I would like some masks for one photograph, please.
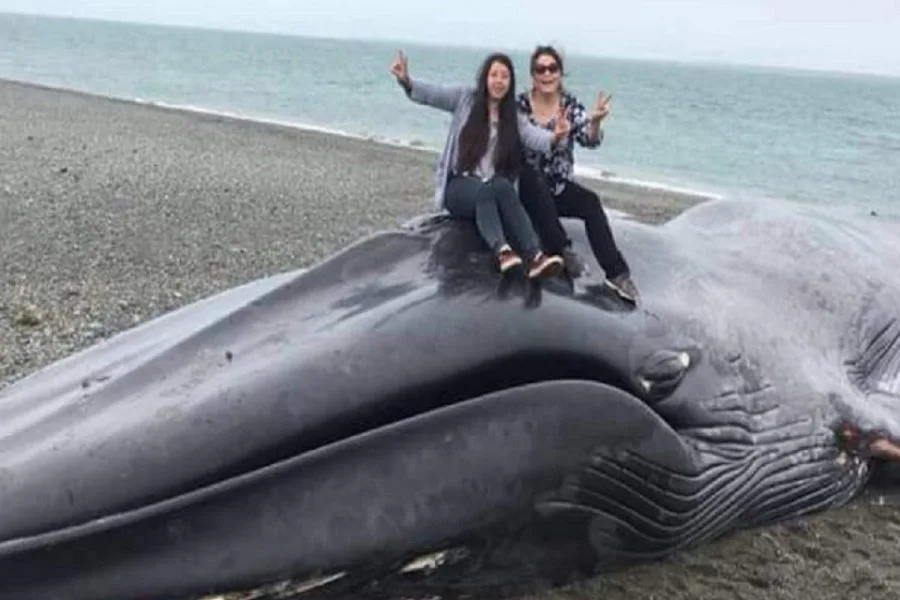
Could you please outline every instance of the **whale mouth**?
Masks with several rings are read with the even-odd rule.
[[[337,406],[327,414],[296,420],[296,430],[284,426],[280,435],[271,434],[274,417],[262,415],[256,425],[243,424],[248,435],[228,449],[221,440],[209,439],[221,452],[205,449],[187,456],[186,464],[151,484],[115,485],[114,492],[103,492],[116,475],[95,469],[90,448],[86,456],[65,453],[54,458],[50,472],[70,494],[70,501],[55,496],[31,518],[17,519],[0,528],[0,548],[30,537],[54,536],[54,532],[90,524],[109,517],[149,509],[252,474],[280,463],[355,439],[363,439],[481,397],[537,383],[572,381],[601,383],[629,394],[641,403],[671,392],[688,371],[682,353],[656,349],[631,371],[613,362],[614,357],[545,348],[524,350],[485,361],[470,361],[466,369],[443,368],[430,379],[424,378],[401,385],[382,386],[380,395],[350,410]],[[167,441],[148,431],[140,441],[113,436],[107,440],[91,440],[99,448],[121,447],[126,451],[117,456],[104,449],[101,460],[138,472],[162,461],[152,452],[135,453],[149,443],[163,448]],[[28,486],[37,486],[49,476],[36,471]],[[96,419],[84,421],[76,427],[89,432]],[[182,439],[165,431],[177,443]],[[178,435],[195,435],[189,429]],[[291,390],[292,394],[304,394],[302,390]]]
[[[668,396],[678,387],[686,374],[696,362],[694,351],[660,349],[652,353],[629,374],[608,365],[596,356],[564,351],[549,351],[545,349],[519,352],[476,365],[453,375],[452,379],[441,378],[413,386],[373,401],[364,409],[348,414],[342,413],[318,425],[314,432],[305,431],[300,439],[287,439],[262,453],[232,465],[227,471],[214,474],[213,479],[225,479],[236,476],[355,437],[360,436],[488,395],[536,383],[575,381],[601,383],[631,395],[635,400],[649,404]]]
[[[200,486],[237,476],[356,437],[361,436],[490,394],[534,383],[569,380],[591,381],[608,385],[633,394],[628,377],[605,365],[596,358],[568,352],[525,351],[513,355],[501,357],[454,374],[452,378],[441,378],[408,387],[372,401],[365,408],[349,413],[340,413],[321,423],[313,431],[305,430],[299,438],[287,438],[260,453],[233,464],[224,471],[210,474],[209,481],[200,482]]]

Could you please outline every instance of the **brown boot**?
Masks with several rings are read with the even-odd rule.
[[[522,263],[522,259],[513,251],[509,245],[504,244],[497,253],[497,259],[501,273],[506,273],[511,269],[520,266]]]
[[[563,259],[557,255],[549,256],[540,251],[534,258],[529,274],[529,278],[536,278],[546,276],[555,276],[562,272],[564,265]]]

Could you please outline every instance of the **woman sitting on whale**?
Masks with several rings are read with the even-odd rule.
[[[599,147],[603,139],[602,121],[609,113],[609,95],[600,96],[593,110],[587,111],[577,97],[563,87],[564,66],[562,58],[552,46],[537,46],[530,59],[532,87],[518,96],[518,108],[534,124],[551,130],[556,127],[556,120],[562,109],[571,125],[571,136],[567,135],[564,143],[556,145],[550,153],[538,152],[525,148],[526,160],[543,177],[535,178],[529,173],[522,177],[521,199],[537,229],[547,251],[563,253],[571,269],[576,261],[568,250],[570,242],[559,220],[560,216],[583,219],[592,251],[606,275],[605,283],[622,297],[634,303],[638,302],[638,292],[630,276],[629,266],[616,245],[607,217],[597,194],[581,185],[574,178],[574,143],[589,149]]]
[[[541,251],[540,241],[518,196],[518,176],[522,165],[523,145],[537,152],[547,152],[568,134],[568,121],[561,118],[552,129],[544,129],[533,125],[517,111],[514,100],[515,78],[514,68],[509,57],[501,53],[490,54],[483,62],[474,88],[440,86],[409,77],[407,57],[400,51],[391,65],[390,71],[412,101],[452,113],[451,125],[438,163],[435,199],[438,208],[446,210],[454,218],[473,220],[481,236],[496,256],[502,273],[522,264],[520,254],[530,261],[529,277],[557,274],[562,270],[563,259],[556,255],[548,255]]]

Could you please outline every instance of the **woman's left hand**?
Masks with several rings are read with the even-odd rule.
[[[589,114],[590,120],[594,123],[600,123],[610,112],[610,106],[611,94],[606,94],[601,92],[598,96],[593,110]]]

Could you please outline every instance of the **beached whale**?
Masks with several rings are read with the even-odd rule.
[[[509,589],[657,558],[736,530],[841,505],[864,488],[871,471],[868,461],[841,453],[832,431],[844,420],[900,435],[900,273],[900,223],[864,213],[791,204],[720,201],[699,205],[661,227],[615,218],[614,229],[644,297],[636,310],[606,291],[599,279],[501,282],[471,226],[435,218],[372,236],[304,271],[268,277],[211,297],[112,338],[23,379],[0,393],[0,596],[5,600],[170,599],[244,588],[291,578],[311,579],[309,594],[352,597],[399,592]],[[590,255],[579,224],[566,224],[584,257]]]

